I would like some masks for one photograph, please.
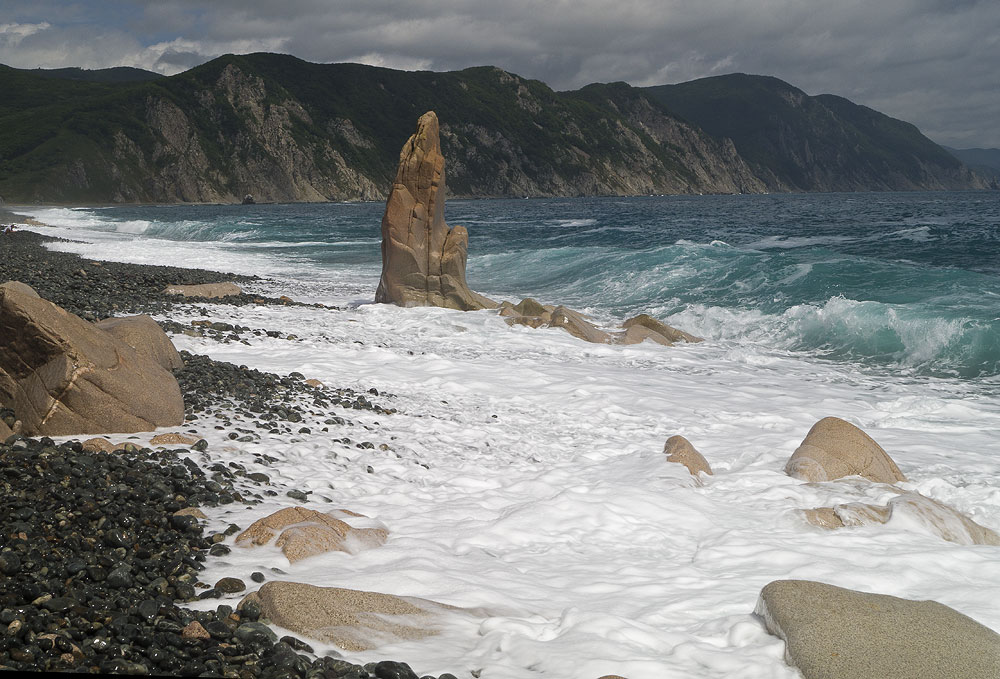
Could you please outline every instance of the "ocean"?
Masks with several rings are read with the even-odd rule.
[[[296,335],[222,344],[202,337],[173,336],[177,348],[280,374],[296,371],[330,385],[378,390],[396,415],[355,415],[353,432],[389,449],[360,449],[319,432],[238,444],[216,430],[205,430],[212,456],[252,467],[260,451],[280,460],[265,470],[275,483],[312,492],[307,507],[351,509],[377,519],[391,531],[387,545],[352,555],[333,553],[289,565],[277,550],[240,550],[211,562],[205,580],[280,567],[284,579],[427,598],[468,609],[443,622],[438,635],[419,642],[394,640],[351,659],[398,658],[423,672],[490,678],[557,677],[796,677],[783,661],[783,645],[751,614],[760,588],[774,579],[806,579],[913,599],[935,599],[1000,632],[1000,548],[944,542],[916,517],[895,516],[885,525],[824,531],[803,521],[801,509],[851,502],[884,503],[895,494],[886,486],[849,480],[809,485],[785,476],[782,466],[815,421],[832,414],[858,425],[883,446],[909,480],[899,485],[950,505],[1000,532],[1000,194],[994,192],[702,196],[448,201],[445,220],[469,228],[469,287],[492,298],[566,304],[610,328],[643,311],[707,341],[689,345],[593,345],[555,329],[510,328],[494,313],[373,305],[380,269],[380,203],[78,208],[32,208],[40,231],[75,240],[53,246],[89,258],[205,268],[264,277],[250,290],[342,307],[340,311],[303,307],[185,305],[170,316],[183,322],[207,318]],[[716,474],[696,480],[662,457],[663,442],[681,433],[708,459]],[[243,525],[293,501],[280,496],[252,509],[216,508],[209,520]]]

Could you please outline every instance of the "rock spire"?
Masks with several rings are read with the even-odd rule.
[[[399,166],[382,221],[382,274],[374,301],[405,306],[436,306],[462,310],[472,310],[497,307],[496,303],[470,290],[466,282],[465,272],[467,257],[468,233],[463,226],[448,227],[444,220],[445,188],[444,158],[441,152],[437,116],[432,110],[420,117],[416,133],[410,137],[401,150]]]

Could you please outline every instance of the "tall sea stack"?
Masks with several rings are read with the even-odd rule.
[[[382,221],[382,273],[375,299],[377,303],[390,303],[402,306],[436,306],[461,310],[472,310],[497,307],[496,303],[470,290],[467,285],[465,272],[467,257],[468,235],[463,226],[448,227],[444,220],[445,188],[444,158],[441,152],[437,116],[432,110],[420,116],[416,133],[410,137],[401,150],[399,166]]]

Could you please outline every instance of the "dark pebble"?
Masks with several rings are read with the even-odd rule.
[[[246,590],[246,585],[241,579],[232,577],[224,577],[216,583],[215,588],[224,593],[237,593]]]
[[[251,573],[250,578],[253,582],[259,583],[263,583],[265,580],[265,575],[258,571],[254,571],[256,572]]]

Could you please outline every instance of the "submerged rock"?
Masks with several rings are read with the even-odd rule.
[[[468,234],[463,226],[448,227],[444,220],[445,188],[444,158],[441,153],[437,115],[432,110],[420,117],[417,129],[403,147],[397,172],[382,221],[382,273],[374,301],[402,306],[435,306],[463,310],[472,310],[497,307],[496,303],[470,290],[466,282],[466,269]]]
[[[767,584],[760,593],[755,613],[763,618],[768,631],[785,640],[785,660],[799,669],[805,679],[903,679],[947,677],[951,679],[996,679],[1000,670],[1000,635],[972,619],[938,602],[909,600],[886,595],[859,592],[813,581],[781,580]]]
[[[789,476],[812,482],[828,481],[848,476],[857,475],[879,483],[893,483],[906,480],[895,463],[881,447],[861,429],[839,418],[827,417],[816,422],[786,464],[785,471]]]
[[[383,545],[388,536],[388,531],[379,526],[355,527],[343,519],[367,519],[362,515],[342,510],[338,512],[324,513],[300,507],[290,507],[278,511],[253,523],[234,540],[237,545],[247,547],[267,544],[278,535],[275,544],[292,563],[308,557],[331,551],[341,551],[351,553],[361,549]]]
[[[851,503],[805,510],[805,517],[812,525],[832,529],[848,526],[868,526],[888,523],[895,518],[906,518],[906,524],[917,524],[933,534],[949,542],[966,545],[987,545],[1000,546],[1000,534],[975,522],[971,518],[944,504],[915,492],[906,492],[890,500],[885,507],[861,503]]]
[[[400,640],[419,639],[436,634],[434,623],[436,615],[452,608],[429,600],[412,597],[400,597],[381,593],[311,585],[297,582],[267,582],[257,591],[244,598],[238,606],[239,611],[248,605],[259,606],[260,615],[275,624],[306,637],[335,644],[345,650],[356,652],[368,650],[382,644]]]
[[[667,457],[668,462],[683,464],[694,477],[702,472],[712,476],[713,473],[709,464],[702,454],[684,437],[679,435],[675,435],[668,438],[665,443],[663,452]]]

